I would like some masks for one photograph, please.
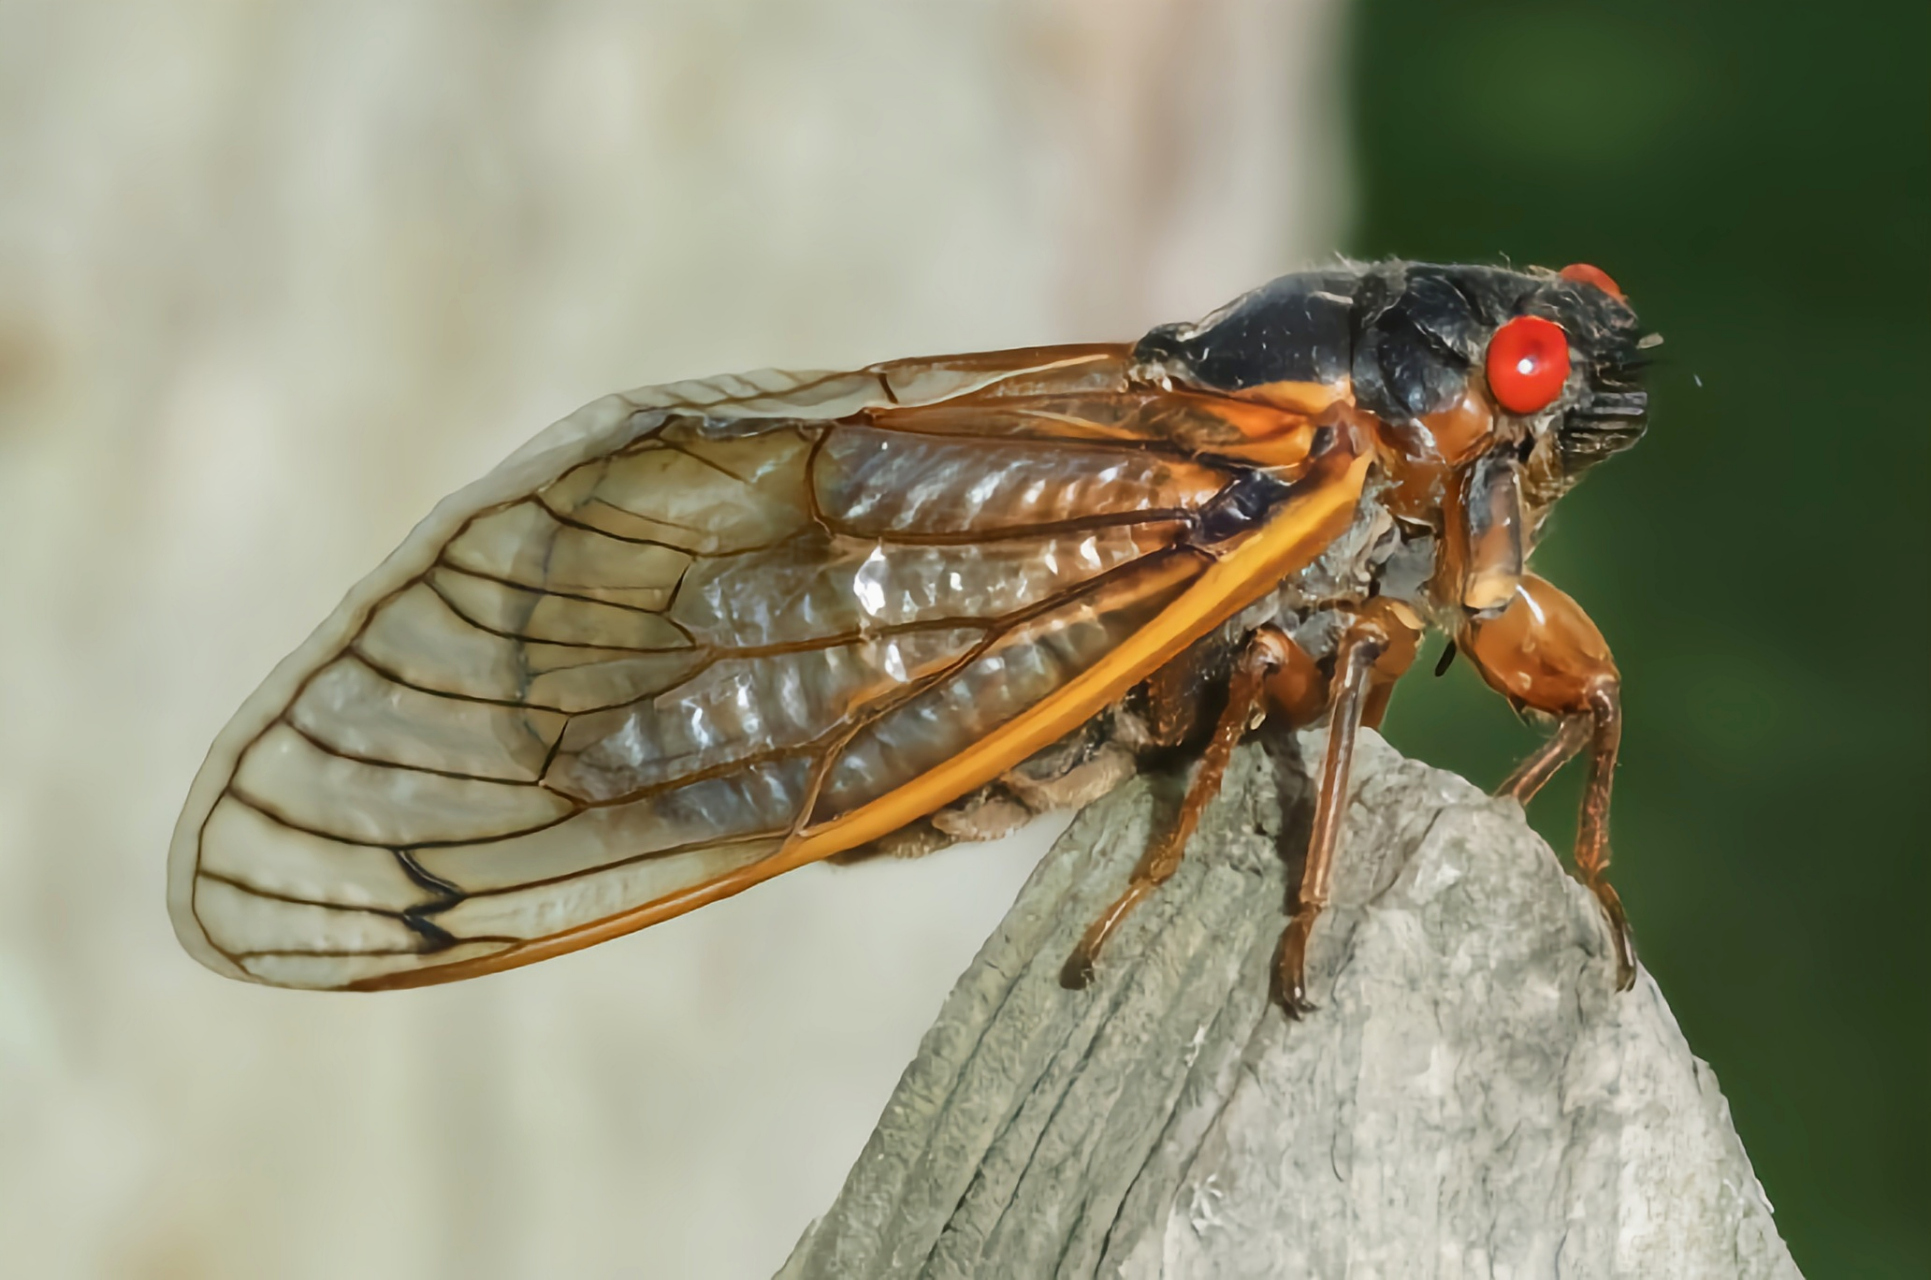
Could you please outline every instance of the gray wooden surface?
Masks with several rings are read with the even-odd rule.
[[[1318,1013],[1291,1024],[1268,999],[1268,974],[1286,899],[1283,856],[1307,821],[1298,774],[1252,745],[1242,749],[1179,874],[1121,930],[1090,991],[1063,991],[1056,975],[1080,930],[1118,890],[1177,781],[1141,778],[1085,811],[1047,857],[946,1003],[833,1206],[797,1245],[782,1280],[924,1277],[1616,1277],[1796,1275],[1709,1068],[1693,1056],[1651,976],[1617,995],[1606,929],[1594,904],[1508,802],[1492,801],[1464,780],[1404,759],[1370,733],[1359,757],[1333,906],[1317,930],[1309,970]],[[1276,755],[1320,750],[1306,735]]]

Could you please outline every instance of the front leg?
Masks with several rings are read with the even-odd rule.
[[[1634,985],[1635,963],[1628,921],[1617,893],[1608,881],[1610,796],[1621,731],[1620,678],[1604,638],[1579,605],[1554,586],[1530,573],[1516,580],[1506,603],[1484,616],[1472,615],[1464,624],[1459,643],[1486,681],[1518,707],[1528,707],[1562,718],[1559,729],[1546,745],[1524,761],[1499,791],[1525,802],[1574,754],[1588,745],[1589,774],[1581,805],[1574,857],[1579,872],[1599,901],[1613,928],[1620,990]]]

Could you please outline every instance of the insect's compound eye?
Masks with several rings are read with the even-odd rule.
[[[1570,372],[1570,354],[1566,335],[1558,324],[1537,316],[1519,316],[1505,323],[1492,336],[1486,353],[1486,375],[1492,394],[1505,409],[1518,414],[1530,414],[1545,408],[1559,396]]]
[[[1574,263],[1565,267],[1558,273],[1559,277],[1573,282],[1592,285],[1621,302],[1627,302],[1624,293],[1615,281],[1608,273],[1593,265],[1585,263]]]

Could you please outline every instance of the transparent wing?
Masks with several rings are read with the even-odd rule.
[[[863,839],[928,778],[1087,677],[1199,583],[1216,561],[1187,542],[1201,511],[1246,470],[1238,460],[1200,461],[1203,446],[1242,439],[1243,424],[1179,397],[1129,389],[1124,348],[1086,346],[892,364],[848,374],[761,373],[651,389],[598,401],[540,436],[488,477],[444,502],[240,710],[198,776],[171,847],[170,900],[178,934],[190,951],[219,972],[280,985],[331,988],[439,981],[520,963],[647,924]]]

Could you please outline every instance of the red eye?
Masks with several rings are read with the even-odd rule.
[[[1491,338],[1486,354],[1486,373],[1491,392],[1503,407],[1516,414],[1531,414],[1544,408],[1558,398],[1570,373],[1570,356],[1566,335],[1558,324],[1536,316],[1519,316],[1502,325]]]
[[[1575,282],[1593,285],[1620,301],[1626,301],[1625,295],[1611,276],[1601,269],[1586,263],[1575,263],[1565,267],[1557,274],[1562,278]]]

